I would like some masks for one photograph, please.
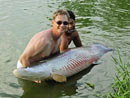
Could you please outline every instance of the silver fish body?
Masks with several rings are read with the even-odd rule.
[[[33,80],[31,81],[40,80],[52,79],[51,74],[57,74],[62,75],[66,77],[72,76],[73,75],[85,69],[95,62],[96,62],[106,53],[113,50],[113,49],[108,48],[100,44],[94,44],[92,45],[87,47],[83,47],[71,49],[58,55],[58,56],[52,58],[45,62],[39,64],[35,66],[24,68],[19,68],[14,70],[13,72],[16,77],[28,80]]]

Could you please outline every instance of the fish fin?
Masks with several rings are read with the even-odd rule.
[[[91,64],[95,65],[98,65],[102,63],[101,61],[96,61]]]
[[[54,74],[51,74],[51,75],[54,81],[55,80],[57,82],[66,82],[67,80],[67,78],[66,77],[62,75],[56,74],[52,73]]]

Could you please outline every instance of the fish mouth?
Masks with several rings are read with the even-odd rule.
[[[22,76],[19,71],[20,70],[16,69],[13,71],[13,74],[17,77],[21,77]]]
[[[15,69],[13,72],[14,75],[18,78],[24,79],[26,80],[30,80],[33,81],[38,79],[35,79],[35,76],[31,75],[32,74],[27,72],[27,71],[19,69]]]
[[[17,78],[17,72],[18,74],[17,69],[15,69],[14,71],[13,69],[13,73]]]
[[[26,72],[27,71],[20,68],[18,69],[14,69],[13,74],[17,77],[25,77],[25,74],[29,74]]]
[[[22,68],[14,69],[13,72],[14,76],[18,77],[16,78],[21,78],[22,79],[34,81],[37,80],[45,80],[46,78],[50,78],[50,72],[51,68],[50,70],[46,65],[43,70],[39,70],[37,71],[32,68]]]

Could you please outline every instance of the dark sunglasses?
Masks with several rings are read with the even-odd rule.
[[[68,25],[68,22],[67,21],[61,22],[63,21],[59,21],[55,22],[59,25],[61,25],[63,22],[64,25]]]

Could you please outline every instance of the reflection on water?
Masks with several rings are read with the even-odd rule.
[[[13,94],[1,93],[0,94],[1,98],[5,98],[3,97],[10,98],[18,98],[20,96]]]
[[[104,43],[108,45],[112,46],[115,48],[119,48],[126,57],[127,52],[129,55],[130,51],[128,48],[129,48],[130,42],[129,38],[130,34],[130,19],[129,17],[130,13],[130,9],[129,4],[130,6],[130,1],[128,0],[111,0],[107,1],[101,0],[80,0],[76,1],[72,1],[72,2],[67,1],[62,3],[62,6],[65,6],[65,8],[69,9],[75,12],[75,13],[77,17],[76,19],[77,27],[79,30],[81,34],[83,41],[86,39],[86,42],[83,44],[97,42]],[[127,49],[124,51],[125,47]]]
[[[19,79],[18,80],[18,81],[20,85],[24,91],[23,95],[19,98],[59,98],[61,96],[70,96],[76,94],[77,92],[76,93],[77,87],[77,81],[82,78],[82,76],[88,73],[94,66],[95,65],[91,65],[88,69],[86,69],[79,73],[69,78],[67,82],[65,83],[57,83],[53,81],[46,81],[41,84],[39,84],[32,82]]]

